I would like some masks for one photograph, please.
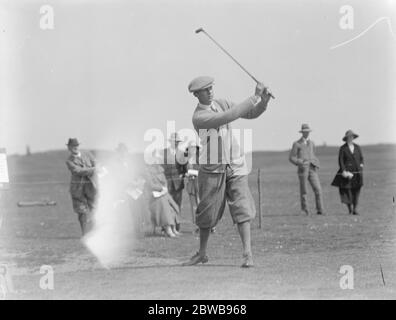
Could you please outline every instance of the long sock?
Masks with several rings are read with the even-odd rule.
[[[238,229],[242,242],[243,248],[243,252],[246,256],[246,254],[250,254],[252,253],[251,248],[251,237],[250,222],[248,221],[241,223],[238,224]]]
[[[199,253],[201,256],[205,256],[206,254],[207,247],[210,234],[210,228],[200,228],[200,246]]]

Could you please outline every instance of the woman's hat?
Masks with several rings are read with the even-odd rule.
[[[70,146],[79,146],[79,142],[78,142],[77,138],[69,138],[68,143],[65,145]]]
[[[355,139],[359,137],[359,135],[358,135],[351,130],[348,130],[345,134],[345,135],[342,140],[345,141],[346,141],[348,137],[353,136],[353,139]]]
[[[301,129],[299,132],[301,133],[306,132],[310,132],[312,131],[309,126],[308,124],[302,124]]]

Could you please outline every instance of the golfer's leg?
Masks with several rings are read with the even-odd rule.
[[[189,194],[190,209],[191,211],[192,219],[192,223],[195,224],[195,214],[197,207],[197,203],[195,201],[195,195],[191,194]]]
[[[198,205],[196,212],[196,223],[200,230],[200,247],[199,252],[201,256],[205,255],[211,228],[215,226],[223,214],[225,206],[225,174],[211,174],[202,172],[199,176],[199,190],[201,201]]]
[[[255,218],[256,211],[253,197],[251,195],[248,183],[248,177],[245,175],[238,175],[230,171],[227,175],[226,192],[227,200],[232,218],[234,223],[236,223],[243,247],[243,253],[244,261],[242,265],[244,267],[248,267],[253,266],[252,255],[250,221]]]
[[[238,223],[238,231],[241,238],[242,243],[243,247],[243,254],[246,255],[250,255],[252,254],[251,243],[251,232],[250,221],[244,221],[246,222]]]
[[[200,242],[199,255],[203,258],[206,254],[208,242],[210,234],[210,228],[200,228]]]

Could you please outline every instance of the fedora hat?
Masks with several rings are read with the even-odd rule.
[[[65,145],[70,146],[79,146],[80,144],[77,139],[78,138],[69,138],[68,143]]]
[[[180,142],[184,140],[182,139],[181,139],[180,135],[176,132],[175,132],[171,134],[169,139],[167,140],[172,141]]]
[[[302,124],[301,129],[299,132],[301,133],[304,132],[310,132],[312,131],[309,126],[308,124]]]
[[[359,137],[359,135],[355,133],[351,130],[348,130],[345,134],[345,136],[341,139],[344,141],[346,141],[348,137],[353,136],[353,139],[355,139]]]

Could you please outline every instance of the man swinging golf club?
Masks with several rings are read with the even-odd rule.
[[[250,222],[255,216],[255,205],[248,186],[248,176],[249,170],[246,163],[244,152],[232,134],[230,123],[239,118],[254,119],[258,117],[266,110],[271,94],[265,86],[259,82],[256,87],[255,94],[239,104],[235,104],[227,100],[214,100],[213,89],[214,78],[204,76],[193,79],[187,88],[199,101],[192,118],[193,125],[200,137],[202,147],[200,151],[199,162],[198,186],[200,202],[196,211],[196,223],[200,230],[200,250],[187,262],[182,265],[189,266],[208,262],[206,251],[211,228],[215,226],[222,217],[225,207],[226,199],[234,223],[237,224],[243,247],[243,260],[242,267],[253,267],[253,261],[251,247]]]

